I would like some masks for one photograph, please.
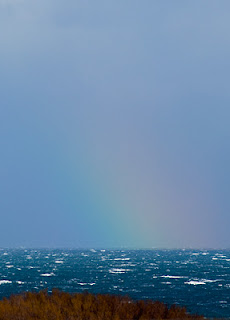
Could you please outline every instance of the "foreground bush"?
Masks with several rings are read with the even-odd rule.
[[[8,299],[4,298],[0,303],[0,320],[87,320],[139,320],[162,319],[204,319],[203,317],[188,315],[185,309],[174,305],[169,308],[164,304],[160,302],[146,301],[133,301],[127,297],[107,295],[94,295],[87,293],[81,293],[72,294],[61,292],[55,289],[50,296],[45,290],[38,293],[32,293],[30,292],[12,296]]]

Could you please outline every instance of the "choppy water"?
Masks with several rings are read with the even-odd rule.
[[[148,299],[159,300],[169,304],[177,304],[186,307],[190,312],[202,314],[208,317],[230,317],[230,250],[210,250],[206,251],[182,250],[73,250],[46,249],[36,250],[13,249],[0,249],[0,298],[25,291],[38,291],[45,288],[51,289],[55,287],[68,292],[81,292],[85,290],[94,293],[107,293],[128,295],[135,299]]]

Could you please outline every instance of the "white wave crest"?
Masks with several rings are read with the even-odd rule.
[[[187,277],[181,276],[172,276],[168,275],[164,275],[160,277],[164,278],[175,279],[185,278]]]
[[[124,272],[132,271],[129,269],[125,269],[119,268],[121,269],[117,268],[113,268],[109,270],[110,273],[119,274],[126,273]]]
[[[12,282],[13,281],[5,280],[0,280],[0,285],[5,284],[11,284]]]
[[[190,280],[192,281],[184,282],[185,284],[194,285],[205,285],[206,283],[202,281],[198,281]]]
[[[56,274],[52,273],[43,273],[45,274],[41,274],[41,276],[46,277],[54,276]]]

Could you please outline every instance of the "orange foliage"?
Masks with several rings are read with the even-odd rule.
[[[86,320],[139,320],[162,319],[204,319],[203,317],[195,315],[196,316],[189,315],[184,308],[173,306],[169,308],[164,304],[160,302],[146,301],[133,301],[127,297],[108,295],[94,295],[87,293],[81,293],[71,294],[62,292],[56,289],[49,295],[46,290],[38,293],[32,293],[30,292],[12,296],[8,299],[5,298],[0,301],[0,320]]]

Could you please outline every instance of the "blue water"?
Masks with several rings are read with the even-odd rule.
[[[168,304],[176,304],[182,306],[186,306],[187,310],[193,313],[203,314],[207,317],[230,317],[230,250],[206,250],[200,251],[192,250],[75,250],[43,249],[39,250],[9,249],[0,249],[0,298],[25,291],[38,291],[47,287],[49,291],[54,287],[69,292],[81,292],[85,290],[94,293],[107,293],[128,295],[134,299],[148,299],[159,300]]]

